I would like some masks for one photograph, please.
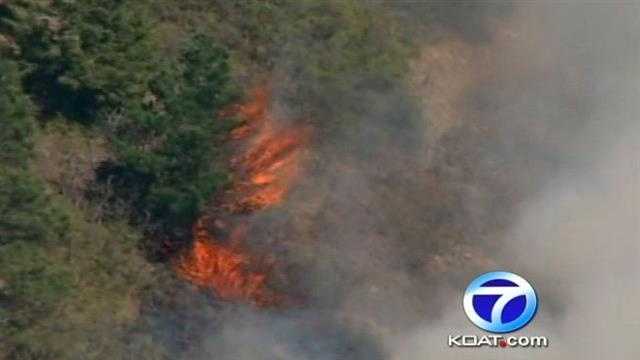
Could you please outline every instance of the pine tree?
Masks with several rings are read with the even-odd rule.
[[[12,61],[5,59],[0,59],[0,245],[20,240],[41,241],[56,239],[63,236],[66,223],[66,219],[49,206],[43,184],[29,172],[28,165],[32,152],[32,137],[35,126],[31,102],[21,90],[17,65]]]
[[[103,0],[69,1],[55,0],[46,5],[36,0],[22,0],[5,5],[6,10],[0,13],[0,30],[14,38],[19,48],[21,62],[27,71],[25,79],[26,90],[36,97],[45,112],[61,114],[69,118],[85,122],[94,122],[100,113],[118,107],[133,99],[141,100],[145,94],[147,83],[151,76],[154,64],[148,24],[141,1],[117,1]]]
[[[15,168],[25,168],[32,149],[32,143],[31,139],[34,127],[33,112],[33,107],[29,100],[22,92],[20,85],[18,68],[15,63],[5,59],[0,59],[0,165]]]

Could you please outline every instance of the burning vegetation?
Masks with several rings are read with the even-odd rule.
[[[247,233],[251,226],[249,215],[281,204],[300,173],[304,150],[310,135],[310,128],[298,126],[280,126],[269,112],[270,95],[268,88],[260,87],[251,92],[250,102],[232,107],[224,112],[224,116],[238,116],[246,122],[231,133],[231,140],[237,148],[237,155],[231,159],[231,165],[237,177],[230,190],[220,198],[216,204],[218,209],[216,214],[207,214],[198,220],[194,227],[194,242],[188,252],[179,259],[176,267],[180,275],[197,286],[213,290],[221,300],[248,302],[260,307],[280,306],[284,303],[286,297],[269,287],[269,277],[275,261],[253,253],[247,246]]]

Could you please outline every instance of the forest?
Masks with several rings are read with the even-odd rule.
[[[168,355],[161,341],[145,332],[144,309],[178,283],[167,264],[168,257],[191,239],[191,226],[210,199],[231,183],[223,146],[227,135],[242,119],[219,118],[220,110],[243,97],[248,88],[272,75],[281,60],[292,68],[288,82],[291,103],[302,112],[323,112],[324,94],[355,96],[352,90],[363,77],[383,84],[394,82],[406,68],[405,54],[408,35],[389,25],[389,16],[359,2],[280,1],[123,0],[16,0],[0,2],[0,155],[0,358],[18,359],[161,358]],[[347,111],[333,122],[348,121],[350,109],[333,109],[337,112]],[[130,334],[144,334],[131,341]]]
[[[438,321],[450,301],[444,289],[459,288],[472,274],[507,263],[500,256],[523,205],[544,191],[560,168],[579,174],[590,166],[588,143],[579,134],[597,122],[588,116],[596,106],[588,86],[596,87],[600,50],[589,37],[590,17],[565,31],[563,19],[582,13],[567,5],[547,16],[559,28],[557,37],[531,36],[544,31],[528,22],[536,7],[523,11],[509,2],[341,0],[0,0],[0,359],[314,359],[402,359],[388,344],[400,333],[418,328],[423,320]],[[565,42],[555,48],[559,61],[545,57],[538,39],[570,42],[561,36],[581,42],[563,52]],[[546,309],[561,311],[558,299]]]

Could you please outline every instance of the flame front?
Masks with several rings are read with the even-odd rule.
[[[270,288],[268,282],[270,271],[273,265],[261,257],[251,253],[246,246],[246,236],[250,223],[245,215],[282,203],[299,174],[304,150],[309,138],[310,132],[308,128],[295,126],[278,126],[268,112],[269,94],[265,88],[258,88],[251,93],[251,101],[227,110],[224,115],[237,115],[245,119],[245,124],[235,129],[230,136],[232,140],[238,142],[242,148],[231,164],[237,178],[231,190],[215,205],[223,211],[215,216],[205,215],[194,225],[194,240],[192,248],[180,258],[176,268],[181,276],[196,285],[213,290],[218,297],[225,300],[249,302],[261,307],[282,305],[286,298]]]
[[[178,266],[179,274],[194,284],[204,288],[212,289],[219,298],[226,300],[245,300],[260,306],[274,306],[282,303],[283,297],[267,287],[267,282],[268,271],[263,262],[261,265],[262,269],[253,269],[258,261],[239,245],[231,242],[223,244],[213,237],[204,225],[205,221],[201,218],[194,227],[195,240],[189,253],[182,258]]]

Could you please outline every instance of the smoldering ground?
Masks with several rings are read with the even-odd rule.
[[[640,312],[632,306],[639,293],[638,244],[638,149],[636,118],[638,114],[639,6],[632,4],[526,3],[515,3],[510,13],[481,11],[471,24],[479,24],[487,35],[473,37],[470,26],[445,26],[437,39],[427,39],[412,71],[411,87],[400,84],[381,89],[376,82],[363,78],[353,97],[337,99],[328,91],[319,102],[328,106],[350,100],[359,120],[341,131],[320,131],[323,137],[310,150],[312,159],[302,179],[282,206],[251,215],[249,238],[254,249],[274,254],[282,266],[277,269],[273,286],[287,293],[303,294],[302,305],[290,309],[262,310],[233,305],[218,305],[210,325],[202,325],[200,342],[190,348],[190,359],[320,359],[511,358],[634,358],[633,337],[639,333]],[[473,275],[498,268],[516,271],[532,282],[539,292],[541,307],[537,318],[522,334],[548,335],[552,346],[543,350],[495,350],[503,353],[447,348],[446,335],[475,332],[460,309],[462,291]],[[283,100],[273,110],[291,111]],[[401,9],[422,6],[409,1]],[[314,119],[314,126],[323,127],[322,119]],[[452,25],[465,19],[453,16]]]

